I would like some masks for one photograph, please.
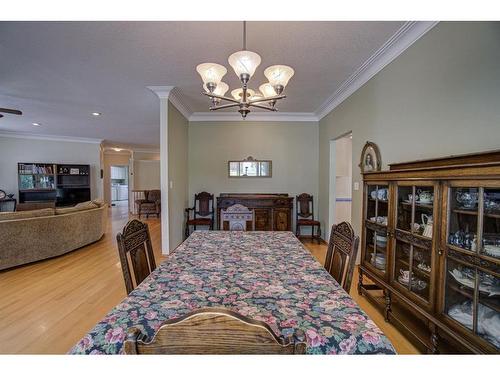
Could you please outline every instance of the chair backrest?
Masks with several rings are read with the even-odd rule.
[[[249,230],[254,230],[255,226],[254,217],[254,211],[249,209],[245,206],[240,204],[235,204],[225,209],[221,209],[220,228],[225,230],[236,231],[247,231],[247,224],[250,223],[250,227]],[[228,222],[228,226],[226,229],[223,222]]]
[[[203,308],[176,319],[166,320],[150,341],[142,335],[140,329],[136,327],[130,328],[124,346],[125,354],[304,354],[306,349],[305,337],[302,332],[292,337],[278,337],[266,323],[245,317],[226,308]]]
[[[332,226],[325,263],[325,268],[331,275],[342,287],[349,294],[354,268],[356,260],[359,242],[359,237],[355,235],[354,231],[351,225],[347,222],[343,222]]]
[[[130,264],[133,272],[136,286],[142,282],[156,267],[148,225],[135,219],[128,222],[124,228],[122,233],[117,233],[118,250],[126,288],[128,294],[135,288],[133,283],[131,270],[129,264]]]
[[[307,218],[311,217],[314,218],[314,211],[313,196],[306,193],[302,193],[302,194],[296,196],[296,216],[299,217],[303,218]]]
[[[148,201],[153,202],[160,201],[161,199],[161,191],[159,190],[151,190],[148,192],[147,199]]]
[[[214,195],[204,191],[195,195],[195,199],[194,210],[195,218],[198,216],[204,217],[213,215],[214,211]]]

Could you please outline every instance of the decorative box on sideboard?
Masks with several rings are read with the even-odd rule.
[[[430,353],[449,352],[500,353],[500,150],[481,153],[389,165],[391,170],[364,173],[364,187],[362,249],[358,291],[383,310],[386,320],[401,328],[418,347]]]

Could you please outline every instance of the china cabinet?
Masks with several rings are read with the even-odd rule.
[[[482,153],[395,164],[391,164],[388,171],[370,172],[364,173],[362,248],[358,292],[382,309],[386,319],[403,330],[418,347],[431,353],[446,352],[500,353],[500,150]]]

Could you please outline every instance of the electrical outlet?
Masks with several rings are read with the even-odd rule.
[[[359,189],[359,182],[354,182],[353,186],[355,191],[358,191]]]

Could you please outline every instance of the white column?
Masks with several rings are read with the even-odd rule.
[[[148,88],[154,92],[160,99],[160,177],[161,199],[161,232],[162,254],[166,255],[169,254],[169,214],[168,197],[169,193],[168,162],[168,101],[170,93],[174,86],[149,86]]]

